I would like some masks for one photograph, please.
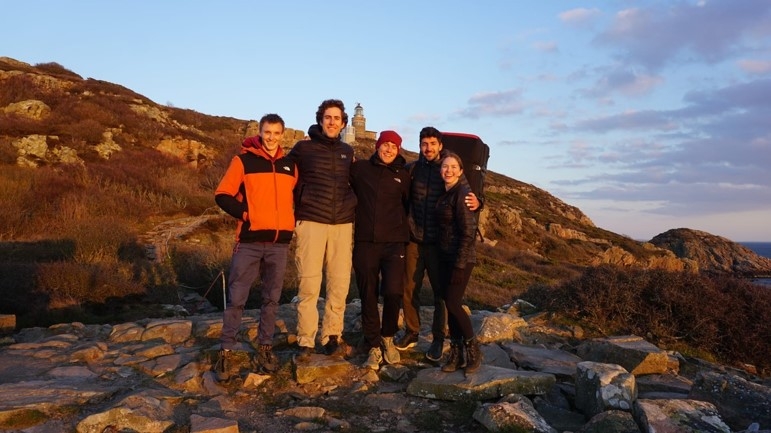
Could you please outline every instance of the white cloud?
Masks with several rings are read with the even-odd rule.
[[[752,74],[765,74],[771,72],[771,60],[764,60],[745,59],[737,61],[739,68],[745,72]]]
[[[571,25],[579,27],[588,25],[593,23],[595,19],[602,14],[600,10],[595,8],[592,9],[580,8],[569,10],[558,14],[558,18],[565,23]]]

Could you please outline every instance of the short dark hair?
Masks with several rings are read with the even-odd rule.
[[[279,123],[284,131],[285,127],[285,123],[283,119],[277,114],[271,113],[269,114],[265,114],[259,121],[259,131],[262,132],[262,128],[264,124],[269,123],[274,124]]]
[[[450,151],[445,151],[447,152],[442,153],[441,161],[442,161],[448,158],[452,158],[455,159],[458,163],[460,169],[464,171],[464,167],[463,162],[461,158],[458,154],[455,153]]]
[[[443,138],[442,133],[434,127],[429,126],[424,128],[420,131],[419,140],[421,141],[425,138],[433,137],[437,139],[441,144]]]
[[[321,125],[324,113],[327,109],[332,107],[336,107],[340,109],[342,114],[342,119],[344,126],[348,124],[348,115],[345,111],[344,103],[340,100],[336,99],[327,99],[320,104],[316,113],[316,122]]]

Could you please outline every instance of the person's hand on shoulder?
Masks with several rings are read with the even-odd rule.
[[[469,192],[469,193],[465,198],[465,203],[466,205],[472,212],[477,210],[479,207],[480,203],[477,197],[476,196],[473,192]]]

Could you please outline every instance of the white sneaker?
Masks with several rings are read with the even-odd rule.
[[[377,371],[379,368],[383,360],[382,352],[379,347],[375,347],[370,349],[368,353],[368,357],[363,366],[371,369]]]
[[[393,337],[382,337],[382,351],[383,357],[386,363],[391,364],[396,364],[400,362],[400,356],[399,352],[395,346]]]

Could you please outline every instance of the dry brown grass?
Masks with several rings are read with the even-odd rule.
[[[712,277],[685,272],[672,272],[660,270],[645,270],[603,266],[588,269],[579,277],[558,285],[534,285],[522,297],[546,310],[560,314],[582,323],[607,335],[633,334],[642,336],[661,347],[688,347],[697,352],[708,353],[729,364],[739,362],[753,364],[766,375],[771,374],[771,322],[760,318],[771,317],[771,291],[764,287],[755,285],[747,281],[727,276]]]
[[[147,260],[141,236],[161,221],[202,214],[213,206],[213,191],[244,136],[246,123],[237,119],[209,116],[190,110],[158,106],[145,97],[114,83],[82,78],[57,63],[46,63],[20,69],[0,61],[0,69],[21,71],[0,84],[0,107],[26,100],[40,100],[52,109],[44,121],[0,113],[0,293],[3,297],[0,312],[17,314],[20,326],[43,326],[61,321],[118,322],[155,314],[147,309],[150,303],[176,303],[178,286],[194,287],[203,294],[229,266],[235,221],[225,216],[191,234],[175,243],[160,263]],[[504,206],[516,210],[525,223],[518,230],[495,218],[486,232],[499,243],[495,246],[479,245],[479,260],[466,296],[472,308],[494,309],[521,296],[536,304],[609,333],[634,333],[651,337],[654,343],[673,348],[686,346],[731,362],[741,360],[769,370],[771,332],[766,319],[771,313],[768,289],[755,289],[737,281],[651,271],[619,270],[605,267],[583,271],[582,267],[611,243],[643,258],[654,253],[631,239],[582,224],[550,207],[559,203],[546,192],[494,173],[488,173],[487,183],[527,193],[488,193],[486,205],[492,210]],[[47,135],[50,147],[65,146],[76,150],[84,166],[68,166],[45,162],[37,169],[18,167],[14,141],[32,134]],[[219,155],[196,170],[155,150],[160,140],[171,137],[196,139]],[[605,241],[600,243],[563,240],[543,230],[555,223]],[[93,148],[101,142],[106,130],[123,149],[104,161]],[[290,257],[281,302],[288,302],[297,292],[297,274]],[[134,106],[163,111],[169,122],[159,121],[132,110]],[[370,140],[356,149],[358,157],[368,158],[374,146]],[[250,309],[259,306],[259,290],[250,296]],[[431,290],[422,290],[423,304],[431,305]],[[215,293],[209,299],[221,307],[221,294]],[[348,299],[358,294],[354,285]],[[418,155],[407,151],[409,160]],[[54,79],[40,80],[42,74]]]

